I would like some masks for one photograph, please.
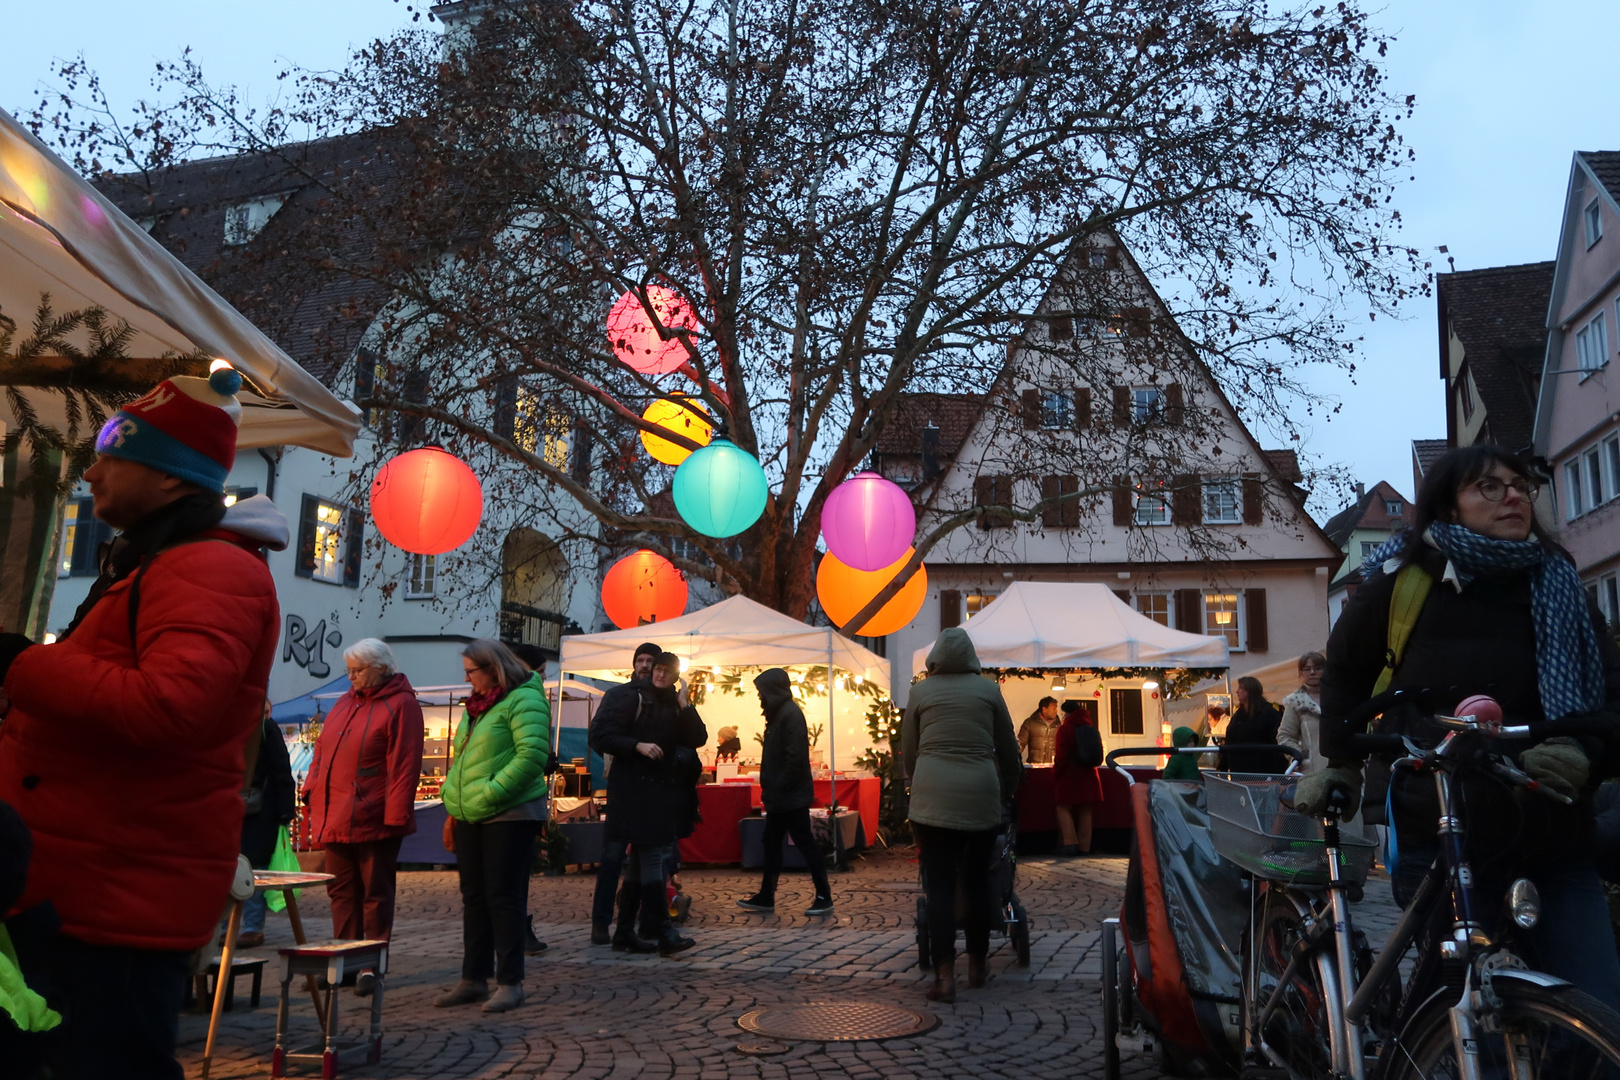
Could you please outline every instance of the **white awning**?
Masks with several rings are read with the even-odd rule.
[[[129,325],[134,333],[127,350],[132,366],[149,367],[155,359],[201,352],[229,362],[270,398],[246,395],[238,446],[297,445],[337,456],[349,456],[360,427],[360,411],[335,396],[141,228],[5,112],[0,109],[0,310],[26,329],[47,292],[55,312],[98,306]]]
[[[1230,664],[1226,639],[1170,629],[1135,611],[1103,584],[1016,582],[962,627],[973,643],[981,665],[988,668],[1087,669],[1116,667],[1185,668],[1226,668]],[[926,658],[933,647],[933,642],[913,653],[913,673],[926,671]]]

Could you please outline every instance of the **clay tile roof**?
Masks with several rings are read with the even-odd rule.
[[[1449,450],[1449,442],[1444,439],[1418,439],[1412,441],[1413,451],[1420,475],[1426,476],[1434,462]]]
[[[1612,198],[1620,203],[1620,150],[1606,152],[1581,152],[1579,155],[1593,173],[1605,187]]]
[[[1283,479],[1296,484],[1303,482],[1303,475],[1296,452],[1292,449],[1273,449],[1262,451],[1277,474]]]
[[[1546,262],[1436,275],[1442,335],[1448,325],[1461,341],[1495,440],[1511,449],[1525,448],[1531,444],[1535,404],[1535,391],[1545,353],[1547,334],[1546,324],[1555,264]]]
[[[923,433],[930,425],[938,429],[938,454],[945,459],[955,455],[982,411],[986,395],[969,393],[912,393],[903,396],[892,420],[879,435],[877,451],[883,454],[921,454]]]
[[[1342,549],[1361,520],[1376,493],[1376,489],[1365,493],[1360,498],[1328,520],[1323,526],[1323,530],[1334,544]]]

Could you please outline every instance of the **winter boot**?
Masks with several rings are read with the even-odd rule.
[[[489,997],[487,980],[462,979],[455,988],[435,999],[434,1005],[441,1008],[454,1007],[484,1001]]]
[[[954,959],[941,961],[935,964],[935,979],[933,984],[926,992],[927,1000],[953,1004],[956,998],[956,987],[954,971]]]
[[[987,974],[987,954],[968,953],[968,968],[967,987],[971,989],[981,988],[985,985]]]

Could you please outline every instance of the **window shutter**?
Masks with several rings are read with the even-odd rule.
[[[1266,589],[1246,589],[1244,595],[1246,626],[1245,644],[1248,651],[1253,652],[1269,651],[1269,640],[1266,597]]]
[[[517,382],[515,378],[506,378],[497,383],[493,430],[494,434],[503,439],[512,440],[514,436],[517,410]]]
[[[1011,506],[1012,476],[979,476],[974,481],[975,504],[980,507]],[[981,514],[979,521],[980,529],[1008,528],[1012,522],[1005,518]]]
[[[1043,500],[1057,498],[1061,493],[1061,487],[1062,477],[1054,475],[1042,476],[1041,485],[1041,496]],[[1057,528],[1061,526],[1062,510],[1062,504],[1053,504],[1044,508],[1042,512],[1042,525],[1047,528]]]
[[[369,399],[375,391],[375,375],[376,361],[375,356],[370,349],[359,349],[356,355],[355,362],[354,397],[356,401]]]
[[[1243,510],[1243,521],[1245,525],[1261,525],[1263,520],[1264,486],[1262,479],[1258,475],[1248,474],[1243,477],[1242,484]]]
[[[347,511],[344,530],[345,554],[343,584],[347,587],[358,588],[360,583],[361,564],[363,549],[364,514],[355,508]]]
[[[1027,430],[1038,429],[1041,425],[1041,391],[1037,388],[1032,388],[1022,391],[1022,403],[1023,427]]]
[[[1128,526],[1132,523],[1133,511],[1132,491],[1128,478],[1122,477],[1115,477],[1116,486],[1113,495],[1113,523],[1117,526]]]
[[[1196,475],[1181,475],[1173,478],[1173,489],[1171,501],[1172,524],[1190,526],[1202,523],[1202,499],[1201,478]]]
[[[1185,398],[1182,385],[1178,383],[1169,383],[1165,389],[1165,400],[1166,406],[1165,423],[1172,425],[1182,425],[1185,420]]]
[[[406,373],[403,388],[403,396],[406,402],[425,404],[428,390],[428,374],[420,369],[413,369]],[[400,417],[398,428],[400,445],[407,447],[425,438],[426,423],[422,417],[407,414]]]
[[[1148,337],[1151,329],[1151,313],[1147,307],[1127,307],[1123,313],[1127,335],[1131,337]]]
[[[1054,316],[1049,319],[1049,336],[1053,341],[1073,339],[1074,335],[1074,325],[1072,317],[1067,315]]]
[[[961,625],[961,592],[957,590],[940,590],[940,630]]]
[[[1116,590],[1112,590],[1119,600],[1128,606],[1135,607],[1132,603],[1131,594],[1128,590]]]
[[[1177,589],[1174,594],[1176,629],[1191,633],[1204,633],[1201,591],[1197,589]]]
[[[574,438],[570,456],[569,469],[571,478],[581,484],[587,483],[590,475],[592,452],[592,436],[591,429],[583,419],[576,419],[574,426]]]
[[[302,497],[294,571],[297,576],[309,578],[313,577],[318,498],[305,493]]]
[[[1069,528],[1079,527],[1080,521],[1080,508],[1078,498],[1060,504],[1059,526]],[[1059,480],[1059,493],[1063,495],[1076,495],[1079,490],[1079,478],[1075,476],[1061,476]]]
[[[1132,403],[1130,387],[1118,385],[1112,387],[1112,422],[1115,427],[1129,427],[1131,420],[1131,407]]]
[[[1090,429],[1092,417],[1091,387],[1077,387],[1074,391],[1075,413],[1074,425],[1077,430]]]

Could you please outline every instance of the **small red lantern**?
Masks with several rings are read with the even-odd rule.
[[[428,447],[401,454],[380,467],[372,483],[370,495],[372,515],[377,528],[388,541],[406,551],[419,554],[439,554],[463,545],[477,531],[483,508],[481,484],[472,469],[455,456],[438,447]]]
[[[668,287],[653,284],[646,289],[648,305],[644,305],[635,290],[624,293],[611,309],[606,322],[606,328],[611,347],[619,359],[637,371],[650,376],[676,371],[688,361],[690,355],[681,335],[665,338],[659,331],[659,323],[667,331],[682,330],[698,332],[700,328],[695,312],[686,300]]]
[[[624,557],[614,564],[605,576],[602,588],[603,607],[610,620],[621,629],[670,620],[684,614],[688,596],[688,585],[683,575],[668,560],[654,552],[643,549]]]

